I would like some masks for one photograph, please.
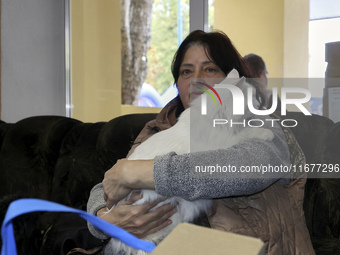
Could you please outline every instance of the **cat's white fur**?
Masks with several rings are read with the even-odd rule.
[[[232,115],[232,95],[228,89],[219,89],[218,83],[215,87],[222,100],[223,106],[214,104],[212,99],[208,97],[207,102],[207,114],[203,119],[200,114],[190,115],[194,111],[200,113],[201,107],[200,96],[193,100],[189,108],[184,111],[180,116],[177,123],[172,127],[154,135],[137,147],[134,152],[130,155],[129,160],[146,159],[152,159],[156,156],[174,152],[181,154],[196,151],[204,151],[227,148],[247,139],[256,138],[267,140],[272,140],[274,136],[270,130],[262,128],[258,128],[242,127],[242,125],[237,125],[231,128],[230,125],[220,125],[214,128],[212,127],[213,119],[224,119],[236,121],[242,121],[253,116],[245,103],[245,115]],[[179,197],[170,197],[156,207],[166,203],[178,203],[177,207],[178,211],[170,218],[173,223],[165,228],[144,238],[157,244],[175,228],[179,223],[186,222],[191,222],[202,213],[208,213],[213,201],[209,199],[200,199],[193,201],[188,201]],[[148,254],[142,251],[138,251],[112,238],[109,243],[116,252],[115,254],[130,254],[137,255]],[[246,98],[247,92],[247,88],[251,86],[245,82],[244,78],[240,79],[237,71],[233,70],[221,84],[225,84],[232,79],[243,92]],[[134,204],[143,204],[164,197],[152,190],[142,190],[143,197]],[[195,140],[195,145],[190,149],[190,138],[201,138]],[[255,98],[255,94],[253,89],[253,95],[254,107],[259,106],[258,102]],[[190,129],[190,125],[194,125],[195,128]]]

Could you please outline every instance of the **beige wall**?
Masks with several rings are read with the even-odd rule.
[[[245,55],[249,53],[254,53],[262,56],[266,63],[268,68],[270,78],[282,77],[283,73],[283,48],[284,14],[284,0],[243,0],[239,1],[227,0],[215,0],[215,13],[214,28],[224,31],[230,37],[236,48],[240,51],[241,55]]]
[[[269,74],[269,78],[299,78],[308,76],[308,33],[309,11],[309,0],[243,0],[239,1],[227,0],[215,0],[215,29],[219,29],[225,32],[231,39],[242,55],[250,53],[254,53],[262,56],[267,64]]]
[[[289,78],[308,78],[308,64],[309,60],[308,43],[309,19],[309,0],[284,0],[284,14],[285,12],[284,21],[284,56],[283,60],[284,64],[284,77]]]
[[[256,0],[258,1],[248,0],[235,1],[229,0],[215,0],[215,28],[223,31],[228,35],[242,55],[250,53],[254,53],[262,56],[266,63],[269,73],[269,78],[307,78],[308,76],[308,35],[309,13],[309,0]],[[280,87],[300,87],[308,89],[308,81],[305,79],[301,80],[297,83],[291,79],[273,79],[269,81],[269,87],[278,87],[280,92]],[[293,111],[299,111],[294,105],[288,105],[288,110]],[[309,109],[309,104],[305,104],[305,108]],[[301,95],[296,96],[301,98]]]
[[[80,120],[88,122],[106,121],[120,115],[121,101],[121,73],[120,50],[120,6],[119,1],[113,0],[71,0],[72,46],[72,83],[73,117]]]

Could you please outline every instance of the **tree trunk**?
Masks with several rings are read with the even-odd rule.
[[[140,89],[147,75],[147,54],[151,38],[151,21],[153,0],[121,0],[121,11],[122,15],[121,20],[121,38],[122,70],[122,104],[130,104],[137,105]]]

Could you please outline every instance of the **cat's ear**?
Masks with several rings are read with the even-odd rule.
[[[235,69],[232,70],[232,71],[228,73],[227,77],[221,82],[219,83],[222,84],[234,84],[234,86],[237,82],[238,84],[239,79],[240,79],[238,71]]]
[[[228,74],[226,78],[240,78],[239,75],[238,71],[236,69],[232,69]]]
[[[246,82],[246,78],[244,77],[240,78],[238,81],[237,79],[237,83],[233,85],[237,85],[236,86],[241,88],[243,84],[247,83]]]

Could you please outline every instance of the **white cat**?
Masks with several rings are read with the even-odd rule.
[[[177,123],[172,127],[154,135],[137,147],[134,152],[130,155],[129,160],[146,159],[152,159],[156,156],[174,152],[180,154],[197,151],[204,151],[227,148],[247,139],[256,138],[267,140],[272,140],[274,136],[270,130],[262,128],[258,128],[242,127],[242,125],[236,125],[236,127],[230,127],[230,125],[220,125],[216,128],[213,128],[213,119],[224,119],[236,121],[242,121],[253,116],[245,103],[245,115],[232,115],[232,95],[228,89],[220,89],[219,83],[215,87],[222,100],[223,106],[214,104],[212,98],[207,98],[207,113],[203,119],[201,115],[201,95],[192,101],[190,108],[186,109],[180,116]],[[208,213],[213,201],[209,199],[200,199],[193,201],[188,201],[179,197],[170,197],[157,206],[167,203],[179,204],[177,207],[178,211],[170,218],[173,223],[165,228],[144,238],[157,244],[165,238],[179,223],[186,222],[191,222],[201,214]],[[144,252],[136,250],[112,238],[107,245],[111,245],[116,254],[137,255],[148,254]],[[221,84],[226,84],[232,77],[234,82],[243,92],[246,98],[247,92],[247,88],[252,86],[245,82],[245,78],[240,79],[237,71],[233,70]],[[143,197],[134,204],[141,204],[164,197],[152,190],[142,190]],[[258,102],[255,98],[254,88],[252,91],[253,95],[254,107],[260,106]],[[190,149],[190,138],[200,138],[195,140],[195,145]],[[190,125],[196,127],[190,129]]]

